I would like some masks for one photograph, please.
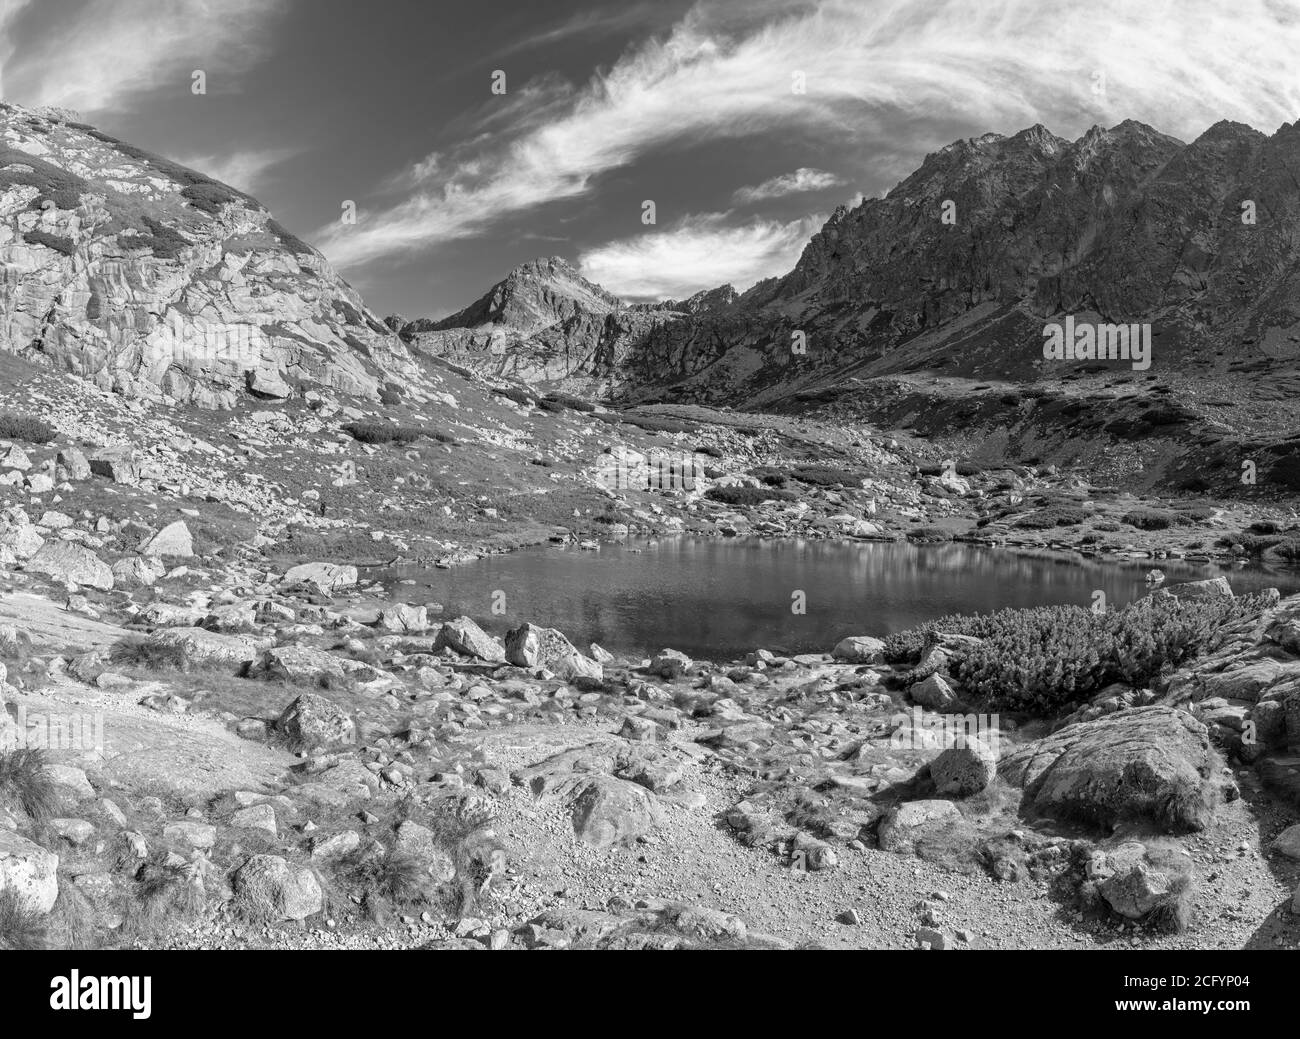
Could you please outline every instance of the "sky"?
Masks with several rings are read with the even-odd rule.
[[[0,98],[17,104],[66,106],[110,134],[200,169],[256,196],[290,229],[319,248],[380,314],[441,317],[465,307],[516,266],[538,256],[562,256],[607,289],[632,300],[679,299],[729,281],[740,289],[788,271],[834,208],[886,192],[935,150],[959,138],[1018,131],[1038,123],[1067,138],[1132,117],[1189,142],[1221,118],[1239,120],[1269,133],[1300,116],[1300,0],[625,0],[525,0],[0,0]],[[192,90],[195,70],[206,75],[206,94]],[[342,220],[346,202],[356,206],[355,224]]]

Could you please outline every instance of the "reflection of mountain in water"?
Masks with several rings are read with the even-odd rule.
[[[669,646],[705,658],[727,659],[760,647],[791,652],[825,651],[846,634],[887,634],[942,615],[1052,604],[1091,605],[1094,591],[1102,590],[1113,608],[1149,593],[1145,578],[1152,561],[1103,562],[1073,555],[1019,553],[960,544],[859,543],[675,538],[624,546],[603,546],[599,552],[544,549],[491,558],[451,571],[403,571],[425,584],[395,587],[395,594],[417,601],[434,599],[445,604],[449,616],[463,611],[498,633],[524,620],[560,628],[581,644],[594,640],[615,651],[644,655]],[[1227,572],[1238,593],[1276,585],[1285,593],[1300,590],[1300,574],[1163,560],[1167,586]],[[508,616],[492,616],[493,592],[505,592]],[[806,593],[807,614],[791,613],[792,594]]]

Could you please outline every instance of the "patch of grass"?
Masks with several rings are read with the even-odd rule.
[[[801,466],[792,470],[790,476],[797,481],[814,486],[831,487],[841,486],[852,487],[859,486],[864,474],[859,471],[826,466]]]
[[[1241,548],[1246,555],[1258,556],[1282,543],[1283,539],[1278,536],[1256,534],[1247,531],[1222,537],[1215,541],[1216,547],[1231,549]]]
[[[278,239],[282,245],[296,255],[314,255],[315,251],[311,246],[290,232],[274,219],[269,219],[266,225],[267,231]]]
[[[375,421],[364,421],[347,424],[342,429],[359,442],[372,445],[389,444],[406,444],[415,442],[427,434],[422,430],[414,427],[404,427],[391,423]]]
[[[0,889],[0,951],[35,951],[47,948],[47,934],[46,919],[25,901],[19,898],[17,892],[9,888]]]
[[[35,444],[45,444],[54,440],[58,432],[50,425],[39,418],[10,411],[0,411],[0,439],[19,440]]]
[[[731,506],[757,506],[766,501],[776,501],[783,502],[796,500],[796,495],[792,492],[777,488],[757,488],[745,486],[715,487],[707,491],[705,496],[712,501]]]
[[[123,927],[126,934],[137,937],[156,933],[175,922],[195,919],[206,905],[203,890],[194,883],[194,867],[189,863],[168,862],[168,852],[160,849],[139,866],[135,875]]]
[[[49,769],[49,759],[44,749],[20,748],[0,755],[0,803],[6,803],[21,809],[34,823],[43,824],[56,815],[59,808],[58,790]]]
[[[1014,524],[1015,527],[1025,529],[1050,529],[1061,526],[1074,526],[1085,522],[1089,517],[1089,512],[1079,507],[1058,505],[1049,507],[1023,517]]]
[[[191,242],[178,232],[150,216],[144,214],[141,218],[149,233],[126,240],[133,246],[150,249],[157,259],[175,259],[192,246]]]
[[[110,651],[110,658],[113,664],[122,667],[135,667],[150,671],[165,670],[184,671],[189,669],[189,663],[182,647],[177,645],[159,644],[143,636],[128,636],[114,645]]]
[[[1162,510],[1139,508],[1125,513],[1121,518],[1121,522],[1141,530],[1150,531],[1164,530],[1180,522],[1187,522],[1178,514]]]

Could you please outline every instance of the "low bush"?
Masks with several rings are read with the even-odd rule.
[[[1018,528],[1029,529],[1049,529],[1061,526],[1074,526],[1084,522],[1090,517],[1085,509],[1069,506],[1053,506],[1023,517],[1013,525]]]
[[[713,501],[732,506],[755,506],[767,501],[794,501],[797,497],[791,492],[777,488],[757,488],[745,486],[736,486],[732,487],[715,487],[706,492],[706,497]]]
[[[342,428],[359,442],[373,445],[394,443],[399,444],[411,443],[426,435],[424,431],[413,427],[402,427],[392,423],[373,421],[364,421],[347,424]]]
[[[864,474],[858,471],[826,466],[802,466],[792,470],[790,474],[793,479],[809,485],[830,487],[837,486],[859,486]]]
[[[1199,655],[1212,636],[1224,626],[1257,613],[1264,606],[1261,596],[1196,600],[1148,596],[1116,611],[1100,614],[1076,605],[1001,610],[993,614],[942,618],[886,638],[884,659],[895,664],[916,663],[936,633],[967,635],[983,640],[977,645],[952,655],[948,668],[967,693],[993,708],[1054,712],[1078,703],[1114,681],[1141,687],[1149,686],[1170,670]]]
[[[71,256],[75,254],[76,244],[69,238],[53,234],[37,229],[25,233],[24,237],[30,243],[45,246],[65,256]]]
[[[1239,547],[1246,555],[1261,555],[1267,550],[1280,544],[1283,540],[1280,536],[1264,535],[1247,532],[1241,532],[1236,534],[1226,535],[1215,542],[1216,547],[1234,550]]]
[[[1141,530],[1152,531],[1167,529],[1180,521],[1181,517],[1177,514],[1162,510],[1146,509],[1134,509],[1124,514],[1120,519],[1123,523]]]
[[[57,431],[47,423],[36,417],[8,411],[0,411],[0,439],[19,440],[35,444],[47,444],[55,439]]]

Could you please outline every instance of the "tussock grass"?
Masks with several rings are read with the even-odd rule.
[[[0,891],[0,951],[33,951],[47,948],[47,928],[45,918],[26,902],[20,899],[16,892],[7,888]]]
[[[43,749],[21,748],[0,755],[0,803],[7,803],[21,809],[36,825],[43,825],[58,813],[59,799],[57,787],[50,773],[48,756]]]

